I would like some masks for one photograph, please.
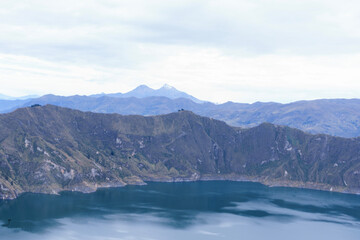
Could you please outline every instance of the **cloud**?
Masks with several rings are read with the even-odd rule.
[[[336,1],[312,1],[308,0],[288,1],[277,0],[269,1],[264,0],[256,1],[245,0],[241,1],[170,1],[106,1],[66,1],[6,1],[0,15],[2,35],[0,49],[3,52],[29,55],[69,61],[74,60],[108,64],[112,61],[116,63],[135,62],[144,57],[139,49],[138,44],[168,44],[219,48],[244,54],[270,54],[274,53],[319,54],[349,53],[360,50],[360,3],[353,1],[347,1],[340,4]]]
[[[219,49],[212,48],[200,50],[196,48],[186,47],[162,46],[157,50],[167,52],[171,55],[159,60],[145,63],[134,69],[126,68],[81,65],[77,66],[40,60],[33,58],[14,55],[0,55],[0,83],[9,95],[23,95],[31,93],[42,94],[47,93],[50,88],[52,93],[64,95],[83,94],[89,94],[101,92],[124,92],[144,83],[155,88],[167,83],[187,92],[201,99],[219,102],[224,102],[230,100],[240,102],[271,101],[287,102],[304,99],[329,98],[354,98],[360,96],[360,73],[358,66],[360,55],[339,55],[335,58],[329,58],[325,56],[290,56],[266,55],[251,57],[237,57],[224,55]]]
[[[17,95],[37,93],[84,94],[99,92],[127,91],[139,84],[147,84],[155,88],[166,82],[201,98],[221,102],[228,100],[239,101],[285,101],[326,97],[354,97],[359,95],[359,71],[358,67],[360,48],[360,2],[352,0],[340,2],[333,0],[258,0],[191,1],[139,0],[125,1],[105,0],[69,1],[38,0],[30,1],[14,1],[2,0],[0,11],[0,83],[4,86],[3,93]]]

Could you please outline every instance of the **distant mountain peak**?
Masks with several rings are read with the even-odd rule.
[[[143,89],[151,90],[155,90],[151,88],[144,84],[140,85],[131,91],[138,90],[145,90]]]
[[[133,97],[137,98],[156,97],[165,97],[171,99],[175,99],[182,98],[189,99],[194,102],[197,103],[204,103],[204,101],[202,101],[184,92],[178,90],[174,87],[167,84],[164,84],[161,88],[157,89],[154,89],[144,84],[141,84],[132,90],[128,92],[124,93],[117,93],[103,94],[105,93],[89,95],[92,97],[101,97],[108,96],[106,97],[124,98]]]
[[[202,101],[197,99],[194,97],[184,92],[178,90],[174,87],[167,84],[164,84],[161,88],[157,89],[155,89],[151,88],[146,85],[143,84],[128,92],[117,96],[120,97],[134,97],[141,98],[157,96],[166,97],[171,99],[184,98],[189,99],[197,103],[202,103]]]
[[[170,89],[168,90],[173,89],[175,90],[175,88],[167,84],[165,84],[160,88],[163,89]]]

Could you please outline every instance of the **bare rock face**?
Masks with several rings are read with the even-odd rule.
[[[349,139],[324,135],[311,135],[295,129],[265,123],[253,128],[245,129],[228,126],[223,122],[199,116],[187,111],[182,111],[165,115],[149,117],[84,112],[48,105],[43,107],[19,109],[11,113],[0,115],[0,198],[13,198],[24,191],[51,193],[56,193],[63,190],[73,190],[86,192],[93,191],[99,187],[122,186],[126,184],[144,184],[144,181],[189,181],[214,179],[225,180],[245,180],[258,181],[271,185],[291,186],[350,192],[360,192],[360,138]]]

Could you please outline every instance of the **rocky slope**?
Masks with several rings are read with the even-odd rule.
[[[250,129],[243,129],[229,126],[221,121],[199,116],[187,111],[182,111],[165,115],[148,117],[84,112],[48,105],[41,107],[21,108],[9,114],[0,114],[0,198],[13,198],[24,191],[55,193],[65,190],[94,191],[97,187],[118,186],[126,184],[140,184],[147,180],[168,181],[219,179],[244,180],[258,181],[271,185],[296,186],[347,192],[360,192],[360,138],[349,139],[324,135],[311,135],[298,130],[266,123]]]

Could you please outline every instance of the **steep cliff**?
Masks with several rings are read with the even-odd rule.
[[[199,116],[187,111],[149,117],[85,112],[49,105],[42,107],[21,108],[9,114],[0,114],[0,198],[13,198],[25,191],[53,193],[65,190],[92,191],[99,187],[118,186],[129,184],[140,184],[144,181],[170,181],[219,179],[259,181],[271,185],[295,186],[349,192],[360,192],[360,138],[343,138],[324,135],[311,135],[295,129],[265,123],[253,128],[245,129],[231,127],[221,121]]]

